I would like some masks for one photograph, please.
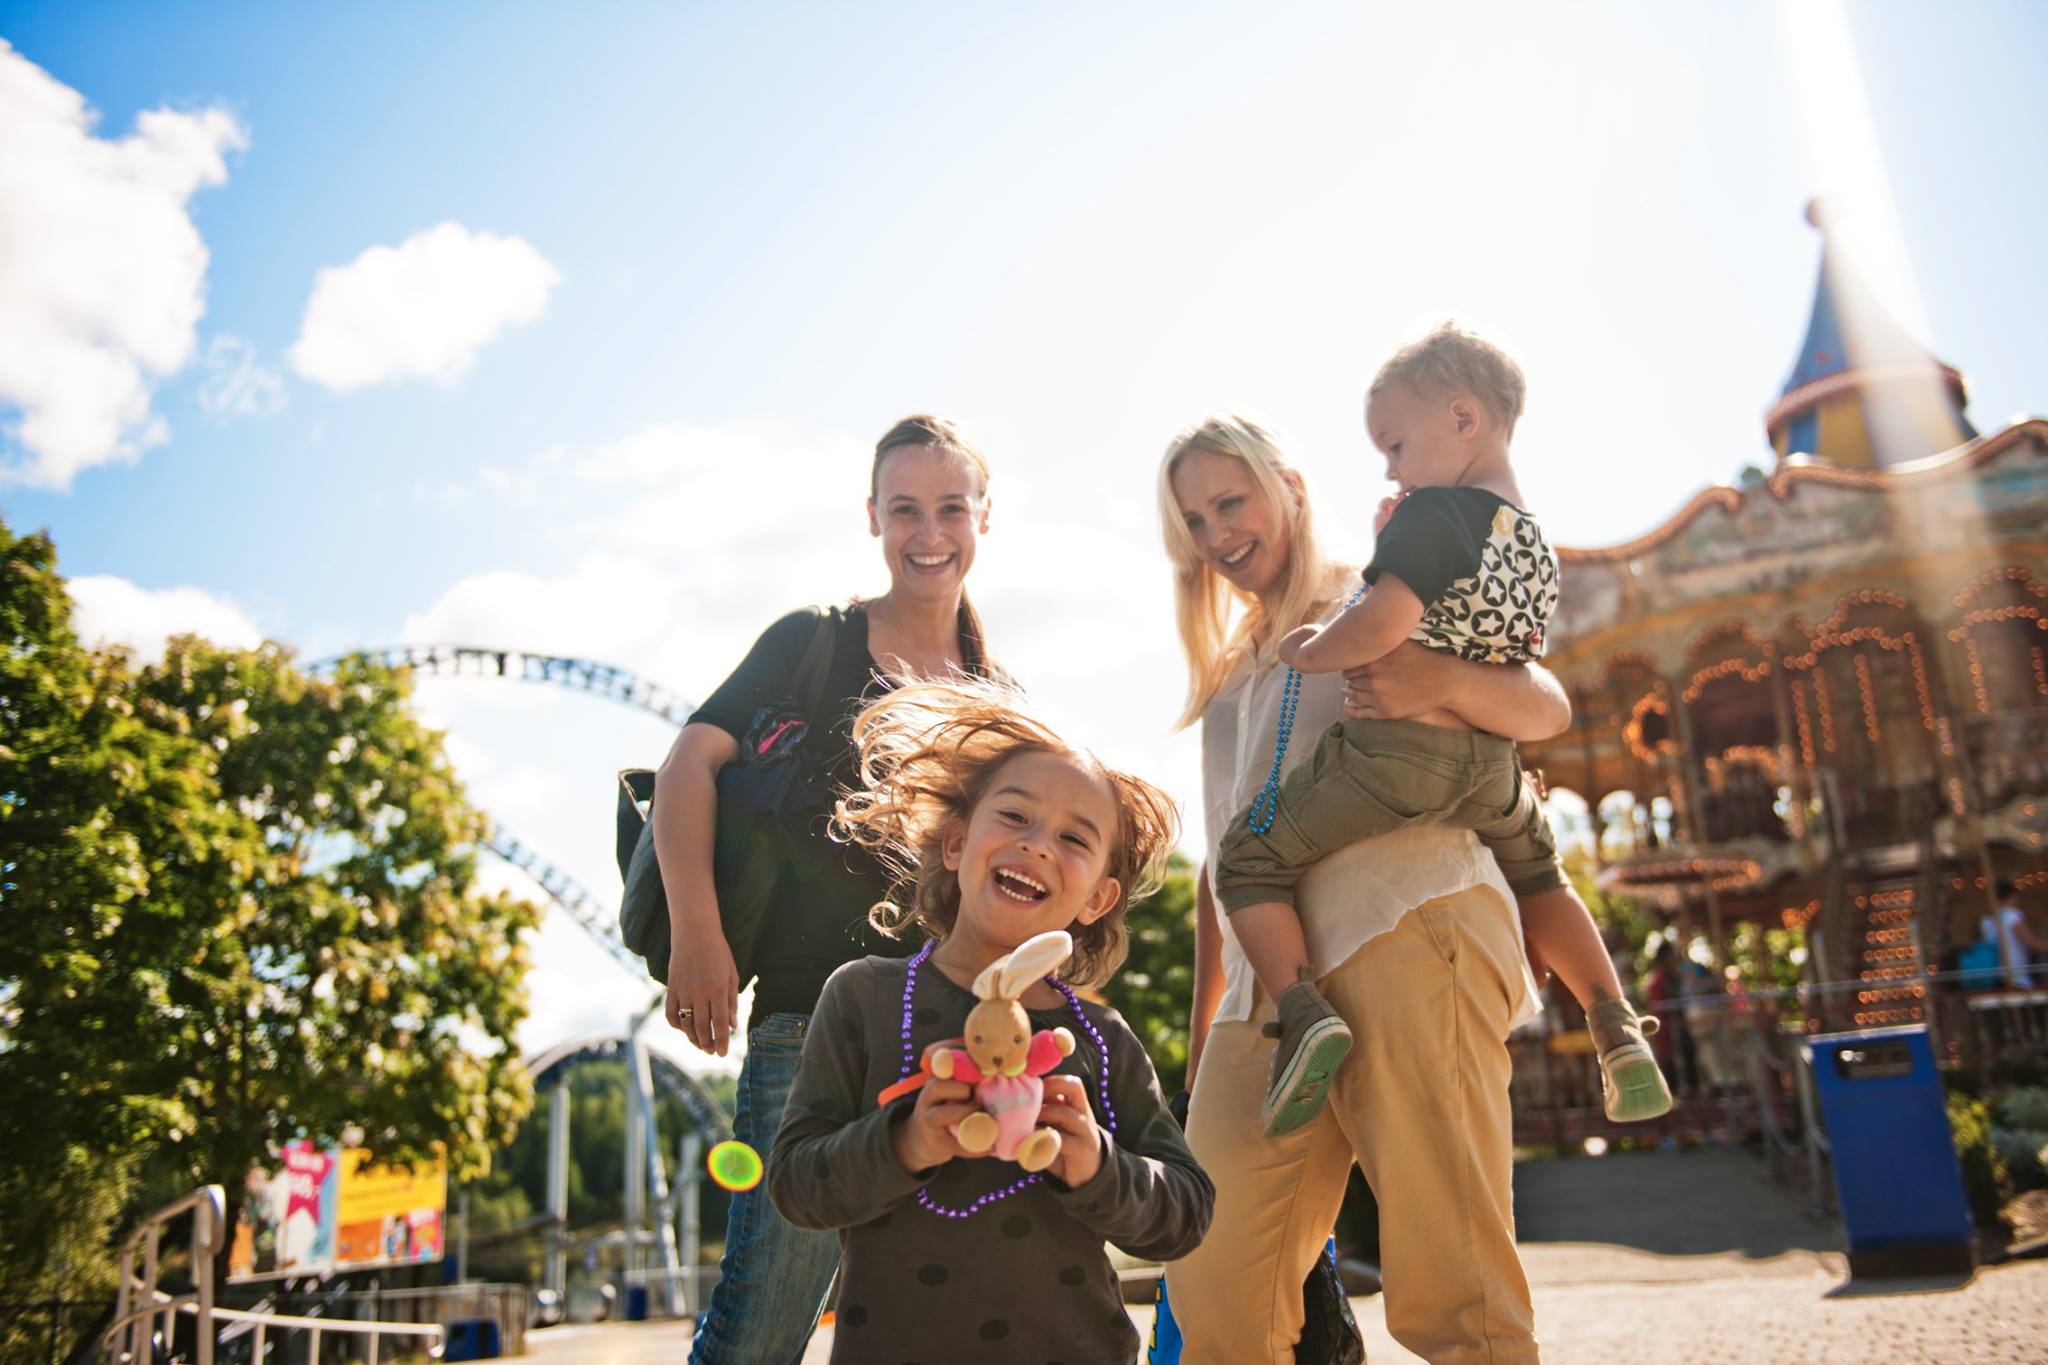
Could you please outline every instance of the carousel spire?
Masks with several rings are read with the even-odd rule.
[[[1807,219],[1822,235],[1821,263],[1810,322],[1791,375],[1765,420],[1769,439],[1781,462],[1794,455],[1806,455],[1847,467],[1876,469],[1916,460],[1958,446],[1976,435],[1965,414],[1966,392],[1961,374],[1937,360],[1893,318],[1855,271],[1830,233],[1827,204],[1817,199],[1808,205]]]

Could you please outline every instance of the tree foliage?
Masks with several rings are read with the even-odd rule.
[[[0,1134],[17,1168],[55,1178],[92,1153],[113,1173],[131,1171],[139,1153],[189,1186],[219,1181],[238,1199],[244,1173],[296,1135],[332,1142],[353,1128],[381,1159],[404,1162],[442,1155],[457,1178],[481,1173],[531,1100],[511,1039],[525,1012],[523,932],[537,919],[530,904],[475,887],[482,817],[467,804],[435,734],[411,714],[409,677],[362,659],[326,678],[308,677],[281,646],[229,651],[190,636],[172,641],[160,663],[140,665],[122,650],[85,650],[69,626],[69,602],[47,537],[16,537],[1,524],[0,835],[8,867],[0,897]],[[17,1211],[0,1204],[0,1244],[14,1246]]]
[[[1165,1094],[1171,1095],[1185,1085],[1194,974],[1196,887],[1194,866],[1179,853],[1172,855],[1166,880],[1156,893],[1128,910],[1129,954],[1122,968],[1103,989],[1104,996],[1124,1016],[1151,1057]]]

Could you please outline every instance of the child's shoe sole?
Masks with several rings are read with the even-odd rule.
[[[1601,1058],[1606,1116],[1613,1122],[1638,1122],[1662,1116],[1671,1109],[1673,1100],[1667,1083],[1650,1050],[1639,1044],[1629,1044]]]
[[[1351,1031],[1342,1019],[1331,1015],[1308,1026],[1290,1064],[1268,1093],[1260,1115],[1265,1136],[1276,1136],[1292,1131],[1310,1122],[1322,1110],[1332,1078],[1353,1044]]]

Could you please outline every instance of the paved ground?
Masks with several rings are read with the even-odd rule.
[[[1765,1183],[1751,1158],[1734,1153],[1704,1152],[1531,1164],[1518,1173],[1518,1217],[1546,1360],[1568,1364],[1615,1361],[1641,1365],[1718,1365],[1722,1362],[1798,1361],[1798,1365],[1847,1365],[1851,1362],[2048,1362],[2048,1261],[2030,1261],[1984,1270],[1968,1281],[1890,1283],[1879,1293],[1848,1283],[1836,1225],[1811,1219],[1798,1201]],[[682,1365],[690,1333],[684,1324],[554,1328],[528,1337],[533,1359],[582,1365]],[[1373,1362],[1415,1361],[1387,1335],[1381,1298],[1353,1301]],[[826,1328],[812,1342],[805,1365],[826,1361],[831,1336]],[[1142,1335],[1150,1329],[1150,1308],[1132,1310]]]

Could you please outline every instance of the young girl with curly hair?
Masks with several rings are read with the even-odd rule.
[[[1167,1110],[1146,1051],[1117,1013],[1076,993],[1109,978],[1126,953],[1126,907],[1155,887],[1177,827],[1170,799],[1149,783],[1109,768],[1017,709],[1013,695],[988,684],[921,684],[901,688],[866,709],[854,725],[863,787],[838,804],[834,834],[876,852],[908,897],[875,907],[878,927],[921,930],[931,941],[910,960],[872,956],[835,971],[814,1012],[787,1109],[766,1168],[771,1198],[793,1225],[838,1231],[843,1255],[832,1360],[1135,1360],[1139,1345],[1103,1243],[1155,1260],[1182,1256],[1202,1239],[1215,1195]],[[1077,1045],[1045,1078],[1039,1123],[1060,1133],[1059,1154],[1039,1171],[967,1150],[953,1130],[979,1109],[965,1080],[933,1078],[913,1088],[927,1047],[960,1037],[982,972],[1030,939],[1055,929],[1072,935],[1072,958],[1020,995],[1033,1029],[1067,1028]]]

